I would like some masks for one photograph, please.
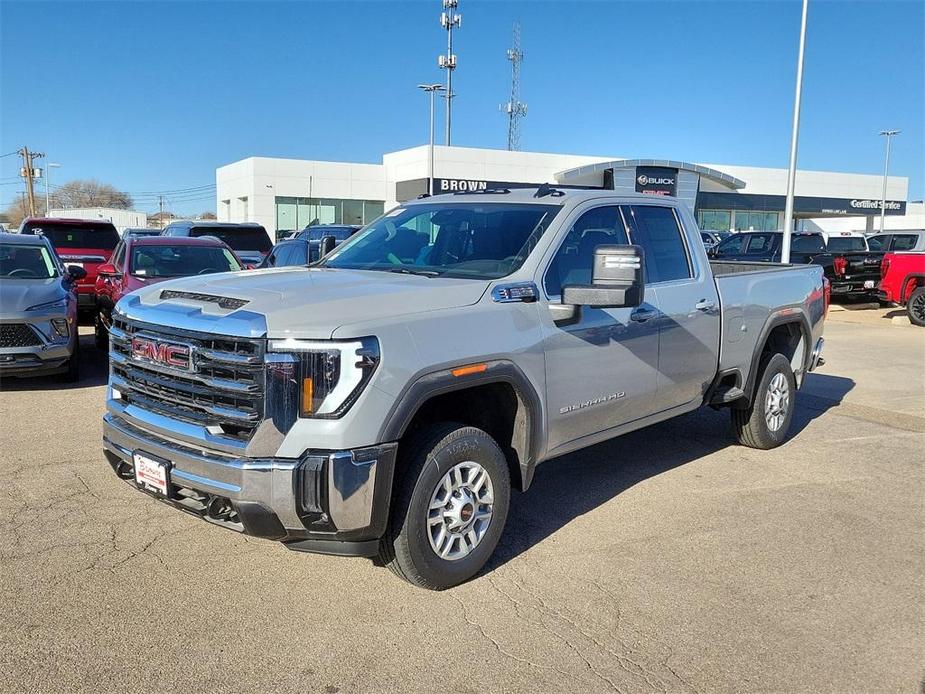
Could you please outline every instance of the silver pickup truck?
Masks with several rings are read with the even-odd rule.
[[[160,500],[230,529],[282,542],[296,550],[375,558],[412,583],[432,589],[451,587],[477,574],[495,549],[505,525],[511,489],[527,491],[538,463],[705,406],[729,408],[739,443],[767,449],[785,441],[802,379],[820,363],[828,292],[820,266],[708,262],[692,213],[675,199],[543,186],[533,189],[501,189],[422,198],[394,208],[314,265],[186,278],[140,290],[120,300],[113,315],[104,452],[116,475]]]

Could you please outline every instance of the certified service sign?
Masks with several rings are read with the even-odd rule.
[[[678,170],[673,168],[645,166],[638,166],[636,170],[635,188],[636,192],[655,195],[676,196]]]

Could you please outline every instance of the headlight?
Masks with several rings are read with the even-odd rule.
[[[305,340],[288,339],[268,341],[270,352],[282,352],[290,354],[296,360],[297,372],[293,375],[299,385],[300,417],[325,418],[338,418],[346,412],[368,383],[380,360],[379,346],[376,338],[368,337],[345,341]]]
[[[42,311],[59,309],[63,310],[67,308],[68,304],[68,297],[64,297],[53,301],[37,304],[26,309],[26,311],[42,310]]]

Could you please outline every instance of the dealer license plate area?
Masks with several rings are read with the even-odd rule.
[[[875,284],[873,280],[868,280],[864,282],[864,288],[866,289],[870,289],[874,288],[874,284]]]
[[[145,453],[136,451],[133,455],[134,470],[136,482],[143,488],[155,494],[165,497],[169,497],[170,484],[169,479],[169,472],[170,462],[157,458]]]

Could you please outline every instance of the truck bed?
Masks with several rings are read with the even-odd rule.
[[[748,376],[756,343],[773,314],[798,312],[806,317],[810,326],[818,325],[824,313],[824,299],[822,287],[823,269],[817,265],[789,265],[767,262],[711,261],[721,307],[721,340],[718,366],[720,371],[738,371],[744,379]],[[804,345],[804,349],[813,349],[811,345]]]

